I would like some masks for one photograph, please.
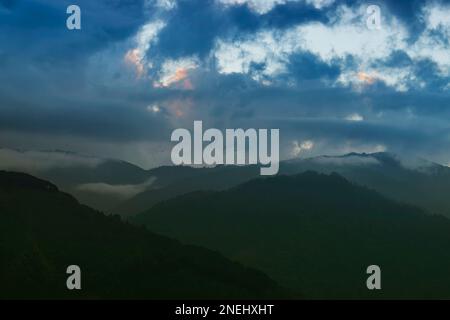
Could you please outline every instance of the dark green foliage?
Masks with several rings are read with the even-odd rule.
[[[219,251],[231,258],[262,270],[282,285],[303,293],[305,298],[450,298],[450,220],[444,217],[424,213],[421,209],[396,203],[368,189],[352,184],[337,174],[327,175],[308,172],[298,175],[256,179],[226,191],[218,192],[196,192],[157,204],[147,212],[137,216],[133,221],[145,224],[153,231],[174,237],[188,243],[202,245]],[[380,265],[382,272],[382,290],[377,292],[366,289],[366,267],[373,264]]]
[[[117,216],[107,216],[80,204],[68,194],[62,193],[52,184],[25,174],[0,171],[0,298],[197,298],[253,298],[286,297],[285,293],[263,273],[230,261],[219,254],[199,247],[182,245],[178,242],[125,223]],[[82,274],[82,291],[66,290],[66,267],[73,264],[80,265]]]

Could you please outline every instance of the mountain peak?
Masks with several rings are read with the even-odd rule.
[[[321,173],[309,170],[304,172],[291,175],[279,175],[272,177],[256,178],[237,186],[230,190],[250,191],[252,193],[259,192],[263,192],[263,190],[270,190],[278,192],[291,191],[302,189],[314,188],[315,187],[323,190],[336,188],[345,189],[354,187],[352,183],[336,172],[332,172],[328,174]]]

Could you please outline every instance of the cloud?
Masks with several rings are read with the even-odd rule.
[[[421,17],[424,21],[426,27],[412,47],[408,52],[414,59],[428,59],[434,62],[438,67],[441,75],[448,78],[450,74],[450,57],[449,53],[450,25],[450,4],[445,5],[434,2],[431,2],[423,7]]]
[[[242,38],[227,40],[217,39],[214,55],[217,60],[218,72],[227,74],[232,72],[249,74],[255,79],[275,78],[289,71],[287,67],[291,57],[299,53],[305,53],[315,56],[318,63],[328,64],[330,69],[337,64],[342,70],[341,76],[336,81],[345,84],[361,80],[361,77],[348,77],[349,73],[353,74],[359,71],[359,75],[366,74],[360,69],[369,67],[372,60],[380,59],[388,55],[395,49],[406,49],[407,30],[399,21],[392,17],[386,27],[378,31],[369,30],[365,25],[365,7],[352,8],[345,6],[340,6],[332,20],[336,21],[328,25],[321,22],[311,22],[293,26],[284,30],[265,30],[246,35]],[[354,60],[352,66],[346,63],[349,56]],[[256,65],[262,66],[255,73],[252,67]],[[322,75],[327,75],[327,70],[324,69]]]
[[[193,120],[202,120],[213,128],[280,128],[284,157],[291,157],[292,141],[314,141],[314,146],[307,154],[386,150],[404,153],[413,152],[447,163],[450,155],[449,116],[449,6],[445,2],[403,1],[389,2],[379,1],[382,17],[382,30],[368,30],[366,26],[366,3],[354,1],[275,0],[271,1],[215,0],[78,1],[83,11],[82,32],[68,32],[65,26],[65,1],[17,1],[0,10],[0,81],[0,142],[4,147],[29,146],[34,149],[53,149],[55,145],[79,151],[122,158],[148,166],[163,163],[170,152],[169,134],[175,127],[190,127]]]
[[[313,148],[314,146],[314,142],[309,140],[308,140],[301,142],[297,141],[293,141],[292,156],[297,157],[299,156],[301,152],[305,150],[309,150]]]
[[[218,39],[214,50],[218,71],[225,74],[234,73],[244,73],[259,81],[266,83],[274,83],[274,79],[292,70],[287,67],[292,56],[299,53],[305,53],[315,56],[318,64],[328,64],[329,68],[336,68],[341,71],[336,83],[361,89],[361,85],[370,85],[380,81],[399,91],[406,91],[412,87],[421,87],[416,81],[416,70],[410,65],[380,65],[379,61],[398,52],[404,52],[414,63],[426,58],[438,65],[441,77],[449,77],[449,67],[448,43],[437,43],[434,33],[439,32],[441,39],[448,39],[449,25],[447,11],[449,7],[431,6],[424,7],[423,14],[427,26],[413,46],[409,44],[410,35],[408,27],[387,11],[383,11],[383,27],[379,30],[369,30],[364,22],[367,18],[364,6],[349,7],[341,4],[330,18],[331,23],[317,22],[307,22],[282,30],[272,29],[259,31],[252,34],[246,34],[242,37],[227,39]],[[327,70],[323,69],[321,76],[328,77]],[[301,72],[308,73],[307,69]]]
[[[142,77],[145,73],[147,69],[152,67],[152,63],[147,61],[145,56],[147,51],[149,50],[152,44],[157,41],[157,36],[160,31],[165,25],[165,23],[159,20],[148,23],[141,27],[139,31],[135,37],[136,47],[128,50],[124,57],[125,62],[130,65],[134,66],[136,74],[138,78]]]
[[[155,4],[156,7],[161,8],[165,10],[171,10],[175,8],[177,4],[177,1],[175,0],[148,0],[147,5]]]
[[[159,79],[155,81],[153,85],[156,87],[166,87],[177,86],[182,89],[190,90],[194,89],[191,81],[189,78],[189,73],[198,67],[198,62],[196,58],[185,58],[183,59],[173,60],[169,59],[164,62],[159,73]]]
[[[320,164],[325,165],[349,166],[363,166],[380,165],[379,160],[372,156],[347,155],[342,157],[340,156],[323,156],[312,158],[313,161]]]
[[[218,2],[226,6],[239,5],[246,5],[252,10],[259,14],[265,14],[271,11],[275,7],[279,5],[283,5],[292,2],[302,2],[308,5],[310,5],[317,9],[321,9],[325,7],[329,6],[334,3],[334,0],[218,0]]]
[[[152,177],[145,182],[140,184],[132,185],[113,185],[105,183],[90,183],[78,185],[76,189],[80,191],[84,191],[113,196],[120,198],[121,200],[125,200],[130,198],[137,194],[142,192],[152,185],[157,178]]]
[[[219,40],[214,51],[214,55],[217,62],[218,72],[223,74],[240,73],[251,74],[252,78],[256,80],[263,80],[265,77],[270,79],[285,72],[286,68],[285,58],[289,53],[293,51],[292,42],[279,40],[274,33],[267,31],[263,31],[240,41],[225,41]],[[262,68],[257,68],[259,64]]]
[[[351,113],[353,114],[348,115],[345,119],[349,121],[362,121],[365,119],[362,116],[356,113]]]
[[[147,110],[150,112],[157,113],[161,111],[161,108],[156,104],[151,105],[147,106]]]
[[[0,150],[0,168],[4,170],[32,172],[31,173],[41,172],[56,168],[81,167],[87,167],[94,168],[103,162],[105,160],[93,157],[58,151],[21,151],[9,149],[1,149]]]

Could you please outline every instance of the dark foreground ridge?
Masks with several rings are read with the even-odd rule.
[[[176,298],[226,298],[230,299],[247,298],[257,299],[287,297],[285,291],[263,273],[230,261],[219,254],[199,247],[183,245],[178,242],[123,222],[116,216],[107,216],[86,206],[81,205],[70,195],[60,192],[54,185],[26,174],[0,171],[0,298],[140,298],[169,299]],[[80,265],[82,277],[82,289],[69,291],[66,287],[66,268],[70,265]]]

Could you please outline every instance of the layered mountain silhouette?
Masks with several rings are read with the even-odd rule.
[[[179,239],[185,243],[200,245],[219,251],[230,258],[262,270],[282,285],[295,290],[301,290],[305,298],[450,298],[450,220],[442,216],[430,214],[416,207],[395,202],[370,189],[353,184],[337,174],[326,175],[313,172],[306,172],[297,175],[255,179],[225,191],[194,192],[158,203],[151,209],[135,217],[133,222],[146,225],[152,231]],[[379,265],[382,273],[382,290],[369,291],[366,286],[366,268],[371,265]]]
[[[224,190],[258,177],[260,173],[259,166],[218,166],[211,168],[195,168],[184,166],[164,166],[148,170],[143,169],[126,161],[89,157],[66,151],[35,152],[31,151],[21,152],[16,150],[0,149],[0,169],[13,167],[15,171],[25,171],[55,184],[62,190],[69,193],[82,203],[99,210],[124,216],[130,216],[143,212],[159,202],[193,191]],[[402,157],[389,153],[382,152],[373,154],[353,153],[340,156],[324,156],[309,158],[299,158],[281,162],[279,174],[295,174],[311,170],[323,173],[338,173],[350,181],[371,188],[392,199],[419,206],[432,213],[442,214],[450,217],[450,199],[446,194],[450,187],[450,168],[421,159]]]
[[[24,172],[39,178],[50,181],[57,185],[59,189],[69,193],[74,196],[82,203],[103,211],[107,211],[120,203],[124,200],[146,189],[155,179],[150,176],[147,171],[126,161],[94,157],[63,150],[23,150],[0,148],[0,170]]]
[[[253,166],[240,167],[234,166],[219,166],[212,168],[195,168],[184,166],[175,167],[174,165],[169,167],[162,167],[151,170],[152,174],[163,170],[169,173],[171,180],[167,181],[161,176],[157,179],[158,183],[144,191],[117,205],[111,212],[124,216],[132,216],[150,208],[158,202],[170,199],[176,196],[194,191],[209,190],[224,190],[259,176],[259,167]]]
[[[100,162],[95,166],[91,166],[55,167],[39,174],[40,177],[53,182],[65,191],[71,194],[82,203],[103,211],[109,211],[116,206],[125,200],[143,191],[155,181],[149,173],[145,170],[128,162],[112,159],[107,159]]]
[[[0,298],[155,298],[262,298],[287,297],[287,293],[263,273],[228,260],[216,252],[190,245],[183,245],[178,242],[123,222],[116,216],[107,216],[79,203],[71,196],[58,190],[55,185],[26,174],[0,171]],[[70,291],[66,287],[66,268],[70,265],[77,265],[81,268],[82,289]]]
[[[450,190],[450,168],[427,161],[418,159],[400,158],[393,154],[383,153],[363,154],[352,153],[341,156],[324,156],[311,158],[290,160],[281,162],[279,174],[288,175],[311,171],[323,173],[338,173],[350,181],[371,188],[392,199],[402,202],[413,204],[421,207],[432,213],[439,213],[450,217],[450,199],[447,195],[447,190]],[[133,215],[146,210],[160,201],[166,200],[188,192],[206,190],[224,190],[259,176],[259,167],[255,166],[218,166],[214,168],[198,169],[183,167],[164,167],[164,169],[171,172],[171,180],[165,183],[165,177],[160,175],[157,180],[160,185],[150,187],[146,190],[124,201],[115,207],[112,212],[123,215]]]
[[[450,168],[419,158],[400,157],[394,154],[383,152],[378,153],[366,154],[351,153],[343,156],[326,156],[288,161],[283,164],[281,174],[293,174],[310,170],[326,173],[336,172],[352,182],[369,187],[392,199],[402,202],[413,204],[421,207],[432,213],[443,214],[450,218],[450,199],[447,195],[450,188]]]

